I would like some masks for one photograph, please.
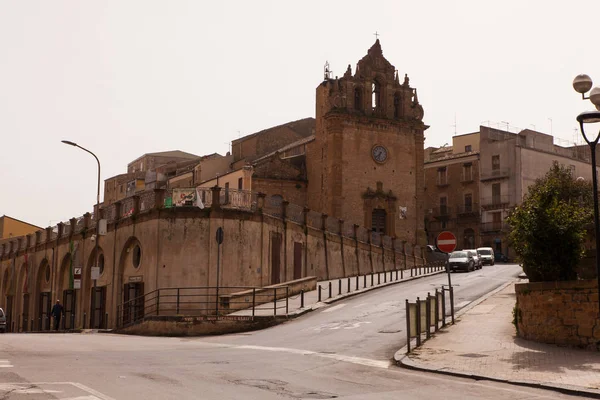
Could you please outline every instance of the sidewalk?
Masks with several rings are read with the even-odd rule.
[[[486,379],[555,390],[567,393],[600,398],[600,353],[587,351],[547,344],[538,343],[517,338],[512,321],[512,311],[516,300],[513,282],[506,287],[463,313],[457,320],[456,324],[443,329],[423,345],[408,356],[404,354],[406,350],[397,353],[396,357],[398,364],[408,368],[481,379]]]
[[[293,318],[344,298],[368,292],[375,289],[428,276],[445,273],[445,269],[441,267],[423,267],[404,270],[390,271],[358,276],[358,282],[356,276],[352,277],[322,281],[317,282],[317,290],[304,293],[304,305],[300,294],[279,300],[275,306],[272,302],[259,305],[254,310],[255,316],[285,316]],[[252,309],[245,309],[228,315],[237,316],[252,316]],[[319,285],[321,289],[321,301],[319,301]],[[331,282],[331,298],[329,294],[329,286]]]

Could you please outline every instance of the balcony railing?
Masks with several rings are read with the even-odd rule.
[[[473,203],[469,205],[461,205],[457,207],[457,213],[459,216],[462,215],[470,215],[475,214],[473,215],[479,214],[479,204],[477,203]]]
[[[481,232],[496,232],[505,231],[509,230],[509,226],[507,223],[503,222],[487,222],[481,224],[481,229],[480,227]]]
[[[510,195],[498,195],[500,196],[495,196],[483,198],[481,204],[483,209],[487,210],[496,209],[500,209],[508,207],[510,203]]]
[[[485,170],[481,172],[481,176],[480,180],[482,181],[507,178],[510,176],[510,169],[508,168],[503,168],[499,169]]]
[[[434,210],[432,211],[433,217],[438,218],[446,218],[450,216],[451,214],[451,208],[448,206],[441,206],[431,209]]]

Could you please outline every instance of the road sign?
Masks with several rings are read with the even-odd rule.
[[[443,231],[438,235],[437,240],[437,246],[439,250],[446,253],[450,253],[455,250],[457,242],[456,238],[454,234],[448,231]]]
[[[224,239],[223,235],[224,233],[222,228],[220,227],[219,227],[216,232],[216,241],[219,245],[223,243],[223,239]]]

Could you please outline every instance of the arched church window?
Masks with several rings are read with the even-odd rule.
[[[374,209],[372,212],[372,231],[375,232],[385,234],[386,232],[386,218],[387,214],[384,209]]]
[[[373,110],[377,110],[381,108],[381,87],[379,83],[375,79],[372,84],[372,104]]]
[[[354,108],[357,110],[362,110],[362,95],[360,87],[358,87],[354,89]]]
[[[394,117],[396,118],[400,118],[401,114],[401,98],[399,93],[395,93],[394,98]]]

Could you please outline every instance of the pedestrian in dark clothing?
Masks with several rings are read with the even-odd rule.
[[[51,314],[54,318],[54,328],[57,332],[59,330],[61,317],[64,315],[64,309],[62,305],[60,304],[60,300],[57,300],[51,311]]]

